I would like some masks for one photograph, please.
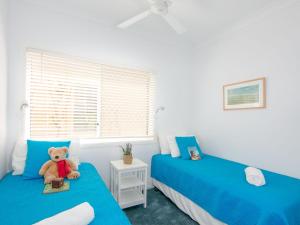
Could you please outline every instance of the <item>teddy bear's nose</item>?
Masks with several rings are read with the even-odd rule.
[[[55,156],[55,159],[58,159],[59,157],[60,156]]]

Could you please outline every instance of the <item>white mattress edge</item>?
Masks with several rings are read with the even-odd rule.
[[[167,197],[182,211],[191,217],[193,220],[202,225],[228,225],[218,220],[212,216],[205,210],[178,192],[174,190],[166,185],[152,178],[153,185],[157,188]]]

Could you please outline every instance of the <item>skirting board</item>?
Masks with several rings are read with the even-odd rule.
[[[167,197],[181,210],[188,215],[194,220],[198,223],[202,225],[228,225],[213,217],[206,211],[184,196],[166,185],[154,179],[152,179],[153,183],[153,185],[157,188]]]

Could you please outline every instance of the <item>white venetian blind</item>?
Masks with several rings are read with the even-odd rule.
[[[94,63],[70,57],[38,50],[27,50],[27,57],[28,94],[30,107],[29,118],[29,133],[31,138],[75,138],[73,137],[85,138],[140,137],[153,136],[153,106],[154,84],[152,75],[143,71],[123,68],[107,65]]]
[[[153,104],[152,99],[154,86],[152,76],[142,71],[121,68],[105,65],[102,66],[101,93],[101,114],[100,119],[101,123],[100,130],[101,136],[106,137],[127,137],[150,136],[152,135],[153,111],[152,106]]]

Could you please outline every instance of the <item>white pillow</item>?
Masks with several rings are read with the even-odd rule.
[[[13,175],[22,175],[24,171],[27,155],[27,141],[22,138],[20,138],[16,143],[13,152],[12,161]],[[80,143],[78,139],[73,139],[75,140],[71,140],[71,144],[69,148],[69,156],[68,158],[74,162],[76,164],[77,168],[80,163],[79,158],[80,147]],[[46,140],[49,141],[63,141],[55,139],[57,140],[50,139],[52,140]]]
[[[160,146],[161,154],[170,154],[171,152],[168,141],[166,135],[159,135],[158,137]]]
[[[16,143],[13,151],[12,160],[13,175],[22,175],[24,171],[25,163],[27,155],[27,145],[26,141],[22,138],[19,138]]]
[[[178,157],[180,156],[180,152],[176,141],[175,136],[171,135],[170,135],[166,137],[168,138],[167,139],[171,153],[171,156],[174,157]]]
[[[68,159],[72,160],[76,165],[77,170],[80,163],[80,140],[78,139],[73,139],[72,141],[71,139],[71,143],[69,149],[69,154]]]

